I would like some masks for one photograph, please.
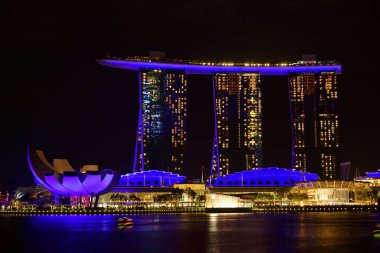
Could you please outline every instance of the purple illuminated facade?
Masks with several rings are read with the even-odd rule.
[[[335,72],[336,74],[340,74],[342,70],[341,65],[339,65],[334,62],[321,63],[308,65],[301,62],[300,63],[286,64],[273,64],[275,65],[265,64],[237,63],[213,63],[184,61],[162,61],[147,57],[136,57],[134,58],[124,58],[102,59],[97,61],[101,64],[109,67],[135,71],[140,71],[146,69],[184,71],[185,74],[191,74],[212,75],[216,73],[258,73],[262,76],[284,75],[286,76],[292,73],[310,73],[331,72]]]
[[[74,170],[66,159],[54,159],[52,164],[50,164],[41,150],[34,150],[29,147],[28,148],[27,158],[29,167],[33,175],[36,182],[51,192],[55,194],[72,197],[77,196],[97,196],[109,192],[117,183],[120,177],[117,173],[109,169],[99,170],[97,165],[85,165],[79,170]]]
[[[140,104],[134,166],[134,171],[142,171],[146,169],[160,169],[168,171],[180,171],[183,165],[183,154],[182,149],[186,142],[186,86],[186,74],[213,75],[214,123],[214,140],[212,145],[211,172],[210,178],[214,178],[238,171],[251,170],[262,167],[262,110],[260,76],[276,76],[280,75],[289,76],[291,121],[293,138],[292,147],[292,166],[305,171],[309,169],[300,165],[304,158],[299,150],[299,143],[306,138],[302,128],[297,125],[302,117],[300,113],[306,105],[299,103],[295,103],[295,92],[303,92],[292,82],[298,77],[308,76],[323,77],[321,82],[327,90],[320,93],[329,99],[337,93],[332,93],[326,78],[332,78],[336,81],[336,75],[342,73],[342,66],[333,62],[302,61],[294,63],[268,64],[246,63],[211,62],[190,61],[163,59],[152,57],[138,57],[98,59],[100,64],[110,67],[135,71],[139,72],[139,88]],[[335,119],[337,114],[334,110],[329,112],[332,103],[328,101],[321,107],[319,123],[323,124],[318,131],[321,141],[331,137],[337,123],[323,118],[327,114]],[[332,141],[328,141],[320,155],[323,161],[315,165],[313,171],[321,174],[328,178],[335,178],[336,174],[324,165],[331,162],[338,163],[337,157],[331,155],[329,149]],[[153,138],[147,134],[155,133],[152,127],[169,125],[173,126],[164,131],[169,138],[164,141],[162,133]],[[178,84],[167,86],[167,73],[175,73]],[[175,93],[184,95],[182,99],[179,95],[174,103],[165,105],[166,99]],[[163,117],[160,111],[167,115],[173,115],[179,112],[178,108],[182,108],[176,118],[183,123],[174,122],[172,117]],[[157,76],[156,80],[146,81],[143,76]],[[151,148],[152,139],[162,149]],[[170,87],[167,92],[154,92],[154,89],[160,90]],[[179,149],[174,150],[173,135]],[[155,103],[153,110],[146,109]],[[153,100],[155,94],[160,96]],[[174,104],[179,107],[171,109]],[[180,105],[178,101],[185,101]],[[337,144],[333,150],[336,152]],[[161,154],[155,158],[155,154]]]

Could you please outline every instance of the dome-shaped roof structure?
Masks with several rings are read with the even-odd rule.
[[[97,165],[85,165],[79,170],[75,170],[66,159],[53,159],[53,165],[50,164],[41,150],[32,150],[29,146],[28,148],[27,155],[29,167],[37,183],[52,192],[64,195],[75,196],[97,194],[103,194],[109,192],[117,183],[120,177],[120,175],[109,169],[99,170]]]
[[[172,184],[176,184],[185,183],[186,177],[178,174],[174,174],[170,172],[155,170],[149,170],[147,171],[143,171],[131,173],[126,174],[121,176],[118,186],[122,186],[135,187],[133,186],[140,187],[170,187],[174,185]]]
[[[218,177],[212,180],[211,185],[215,187],[261,187],[268,186],[266,187],[281,186],[294,186],[295,183],[307,181],[314,181],[318,180],[318,175],[315,173],[304,172],[296,170],[289,170],[284,168],[270,167],[268,168],[263,168],[252,170],[247,170],[242,172],[238,172]]]

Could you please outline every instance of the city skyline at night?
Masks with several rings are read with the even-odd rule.
[[[4,238],[4,251],[40,253],[152,252],[156,253],[179,252],[222,253],[249,252],[284,253],[317,252],[378,253],[380,248],[380,200],[379,109],[380,9],[380,0],[297,0],[277,1],[205,0],[79,1],[24,1],[4,0],[1,5],[0,28],[1,139],[0,166],[0,238]]]
[[[138,2],[86,3],[52,5],[41,2],[19,2],[9,1],[4,7],[4,15],[0,25],[4,33],[4,39],[0,42],[3,59],[0,65],[0,76],[4,95],[1,101],[3,135],[2,158],[4,174],[0,182],[0,190],[14,189],[17,185],[29,185],[33,183],[27,170],[25,151],[29,142],[39,146],[53,156],[70,157],[73,165],[98,164],[126,173],[133,171],[136,142],[136,129],[138,122],[138,76],[131,71],[110,70],[99,65],[94,60],[106,56],[147,55],[150,50],[165,51],[169,58],[198,59],[205,63],[213,61],[239,62],[268,63],[298,62],[304,53],[315,53],[318,59],[336,59],[343,64],[344,74],[337,77],[339,104],[339,137],[340,161],[351,162],[351,176],[357,170],[363,175],[368,171],[376,171],[380,163],[377,148],[380,138],[375,122],[379,120],[375,102],[380,93],[377,79],[378,39],[374,31],[378,31],[379,1],[316,1],[311,4],[296,0],[288,2],[268,2],[251,3],[235,1],[210,2],[198,1],[189,1],[166,4],[150,1]],[[209,175],[214,130],[212,76],[189,74],[188,79],[187,129],[186,158],[182,172],[193,178],[200,178],[202,168]],[[263,116],[262,125],[263,166],[290,167],[292,150],[287,76],[267,76],[261,71]],[[197,71],[204,66],[196,65],[192,71]],[[256,73],[258,69],[249,69],[249,73]],[[252,15],[252,9],[261,10]]]

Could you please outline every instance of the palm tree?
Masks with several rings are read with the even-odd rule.
[[[171,191],[172,196],[173,194],[173,199],[178,201],[182,199],[182,196],[184,192],[184,190],[179,188],[173,188]]]
[[[373,200],[377,200],[378,192],[377,190],[373,190],[369,192],[367,192],[367,196],[369,199],[369,204],[372,205]]]
[[[285,190],[281,189],[280,189],[276,192],[275,192],[277,200],[278,199],[280,199],[281,207],[282,205],[283,199],[285,196]]]
[[[115,202],[117,197],[116,194],[111,194],[110,199],[110,201]]]
[[[196,200],[200,202],[201,201],[205,201],[205,196],[203,195],[197,195],[196,198]]]
[[[193,202],[195,198],[197,194],[197,193],[189,187],[187,187],[184,191],[192,200]]]
[[[139,202],[142,200],[134,194],[133,194],[128,197],[129,201],[138,202]]]

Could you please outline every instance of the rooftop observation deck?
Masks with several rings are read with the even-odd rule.
[[[333,72],[340,75],[342,71],[342,66],[334,61],[325,61],[307,62],[301,61],[294,63],[279,63],[275,64],[265,63],[253,63],[247,62],[243,63],[221,62],[206,62],[189,60],[169,59],[161,59],[153,57],[128,57],[124,58],[118,57],[112,57],[98,60],[96,61],[104,66],[135,71],[140,71],[145,69],[158,70],[163,70],[182,71],[187,74],[191,74],[212,75],[216,73],[259,73],[263,76],[282,75],[288,75],[294,73],[308,73]]]

